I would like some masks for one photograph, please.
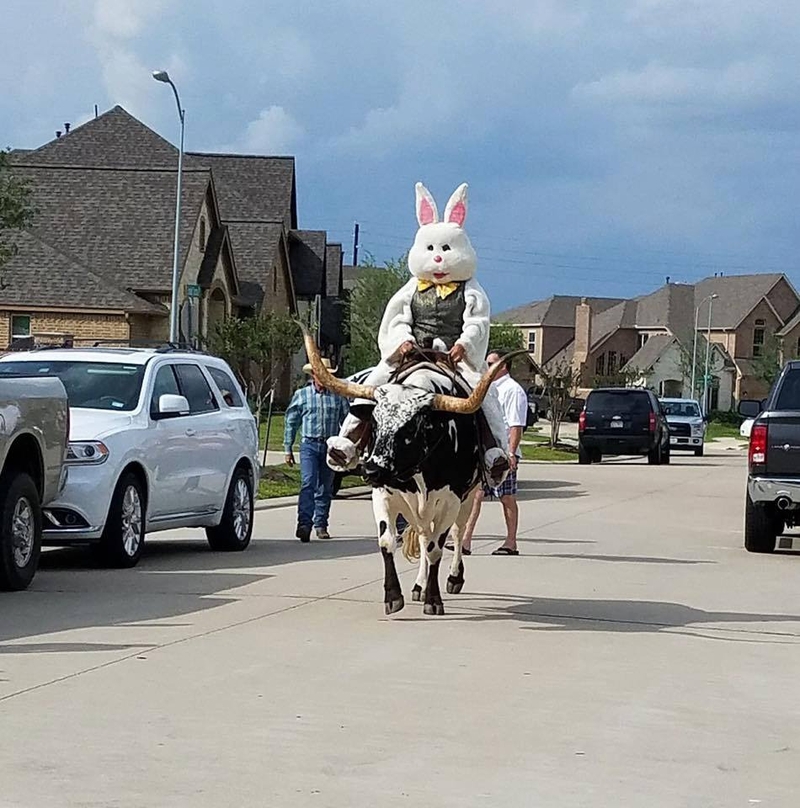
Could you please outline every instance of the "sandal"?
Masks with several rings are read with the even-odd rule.
[[[500,556],[518,556],[520,552],[516,549],[513,549],[505,546],[501,546],[492,552],[491,555]]]
[[[462,555],[466,556],[470,556],[472,553],[471,549],[463,548],[462,546]],[[452,552],[455,549],[453,544],[446,544],[444,548]]]

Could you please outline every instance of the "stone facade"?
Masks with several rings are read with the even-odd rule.
[[[128,340],[130,336],[130,327],[127,315],[123,313],[94,312],[88,311],[72,312],[42,311],[29,310],[16,312],[0,311],[0,348],[7,349],[11,343],[11,320],[14,315],[29,315],[31,319],[31,336],[44,343],[52,341],[59,342],[66,338],[73,338],[76,345],[92,345],[95,341],[108,340]]]

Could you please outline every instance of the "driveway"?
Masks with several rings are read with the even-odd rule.
[[[487,504],[463,596],[446,596],[446,617],[425,619],[416,603],[392,619],[382,616],[382,570],[367,500],[335,503],[332,542],[303,545],[293,539],[292,509],[260,512],[253,546],[242,555],[213,555],[196,536],[153,539],[140,566],[132,571],[95,571],[82,551],[50,551],[30,592],[0,596],[0,805],[5,806],[422,806],[606,806],[795,806],[800,788],[800,698],[796,679],[800,664],[800,560],[792,550],[762,558],[742,550],[744,460],[741,451],[712,448],[706,458],[676,457],[668,467],[616,460],[598,466],[526,465],[522,471],[520,558],[489,557],[502,533],[499,505]],[[413,569],[400,559],[406,593],[413,583]]]

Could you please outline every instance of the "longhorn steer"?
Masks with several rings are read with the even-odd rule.
[[[439,568],[446,539],[452,534],[454,553],[447,584],[448,593],[460,593],[464,583],[464,568],[461,549],[461,537],[481,470],[481,454],[475,415],[493,380],[504,364],[498,362],[466,398],[446,373],[426,364],[416,368],[399,384],[388,384],[373,388],[333,377],[323,365],[313,339],[306,333],[306,347],[310,362],[320,382],[333,391],[351,398],[372,399],[375,403],[372,413],[373,438],[363,462],[365,480],[372,486],[373,511],[378,529],[378,541],[384,563],[384,599],[386,615],[400,611],[405,603],[395,565],[394,554],[398,540],[396,521],[400,513],[410,525],[403,542],[404,553],[409,559],[420,558],[419,573],[413,589],[413,600],[420,600],[424,591],[424,614],[443,615],[444,611],[439,585]]]

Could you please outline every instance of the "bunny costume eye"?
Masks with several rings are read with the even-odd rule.
[[[442,250],[445,251],[449,251],[451,248],[449,244],[445,244],[442,246]]]
[[[432,251],[434,250],[434,246],[431,244],[430,243],[427,247],[427,250]]]

